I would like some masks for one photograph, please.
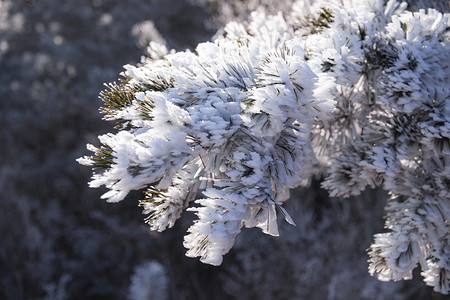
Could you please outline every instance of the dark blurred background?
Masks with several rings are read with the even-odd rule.
[[[138,64],[149,41],[157,41],[177,50],[193,49],[200,42],[209,40],[226,21],[246,19],[249,11],[262,5],[272,10],[288,8],[289,0],[278,6],[277,1],[163,0],[0,0],[0,299],[412,299],[445,299],[422,283],[419,271],[412,281],[382,283],[369,275],[366,250],[372,241],[372,234],[383,231],[384,192],[375,190],[365,192],[362,196],[344,200],[329,198],[315,180],[309,189],[296,189],[286,207],[298,226],[293,227],[280,220],[280,237],[265,236],[257,229],[243,230],[221,267],[209,266],[184,256],[183,237],[194,216],[187,214],[172,228],[162,233],[150,232],[138,205],[141,194],[135,191],[120,203],[106,204],[99,196],[106,191],[87,188],[91,170],[78,164],[74,159],[89,154],[85,147],[86,143],[98,144],[97,136],[113,130],[111,125],[102,120],[98,110],[101,105],[98,95],[105,83],[117,80],[124,64]]]

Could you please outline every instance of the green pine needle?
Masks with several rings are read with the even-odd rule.
[[[134,98],[134,94],[140,90],[132,87],[123,83],[119,84],[113,82],[105,85],[108,89],[101,92],[100,95],[100,99],[104,102],[107,107],[101,108],[101,112],[106,114],[110,114],[115,111],[120,110],[131,105]]]
[[[115,157],[113,154],[113,150],[108,146],[100,146],[102,147],[97,147],[97,149],[95,153],[95,156],[91,156],[90,158],[92,162],[92,166],[95,171],[100,171],[102,172],[106,170],[111,168],[112,164],[114,163],[113,161]]]
[[[334,20],[331,10],[322,7],[320,11],[319,15],[317,18],[313,18],[309,20],[311,25],[311,34],[314,34],[322,32],[324,28],[329,28],[330,26],[329,24],[333,22]]]

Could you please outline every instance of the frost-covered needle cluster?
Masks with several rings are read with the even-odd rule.
[[[102,196],[110,201],[120,201],[132,190],[145,188],[147,196],[141,203],[148,216],[147,221],[154,230],[162,231],[173,224],[190,202],[196,199],[196,205],[188,209],[197,212],[198,219],[190,229],[185,241],[189,256],[200,256],[203,262],[218,265],[222,262],[222,256],[229,251],[242,226],[262,228],[265,233],[277,235],[276,208],[290,220],[281,205],[289,196],[289,190],[309,178],[315,157],[311,147],[310,131],[314,120],[329,117],[334,104],[329,95],[314,94],[320,80],[305,60],[305,53],[293,35],[293,31],[280,16],[259,19],[260,23],[248,28],[238,24],[230,24],[226,30],[227,36],[212,43],[199,44],[194,54],[188,51],[170,54],[159,60],[149,59],[138,67],[126,66],[126,83],[119,85],[112,84],[102,95],[107,105],[106,119],[120,121],[120,131],[116,134],[107,134],[100,137],[102,148],[90,147],[97,155],[79,160],[97,169],[90,184],[93,188],[104,185],[111,190]],[[152,45],[152,51],[158,51],[157,45]]]
[[[199,44],[194,52],[169,52],[160,44],[150,43],[148,57],[137,66],[127,66],[120,84],[113,83],[100,95],[105,103],[105,119],[116,121],[118,132],[100,136],[101,147],[87,146],[95,155],[79,159],[80,163],[94,167],[91,187],[105,186],[110,190],[102,196],[109,201],[120,201],[132,190],[145,189],[146,197],[141,203],[151,229],[161,231],[174,225],[184,209],[196,212],[198,218],[190,228],[184,242],[188,256],[199,257],[205,263],[219,265],[243,226],[261,228],[264,233],[278,235],[276,216],[280,212],[288,222],[293,222],[281,204],[289,198],[289,189],[306,184],[312,175],[320,170],[326,177],[322,185],[334,196],[357,195],[368,186],[381,186],[390,192],[387,209],[386,233],[376,235],[370,250],[370,270],[384,280],[409,279],[415,266],[420,263],[426,283],[443,293],[449,293],[450,269],[450,193],[450,104],[449,73],[450,49],[448,41],[449,15],[432,9],[413,13],[406,10],[406,5],[395,1],[355,1],[318,2],[310,6],[306,0],[295,2],[290,15],[267,16],[261,11],[253,13],[248,23],[229,23],[214,42]]]

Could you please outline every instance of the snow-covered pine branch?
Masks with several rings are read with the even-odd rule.
[[[99,148],[89,147],[97,155],[80,159],[81,163],[93,166],[96,170],[90,185],[95,188],[104,185],[111,190],[102,196],[109,201],[120,201],[132,190],[147,188],[146,198],[140,202],[148,215],[147,221],[152,229],[161,231],[173,225],[190,202],[196,199],[197,205],[188,209],[195,211],[199,218],[190,229],[185,241],[189,256],[201,256],[202,261],[216,265],[221,263],[223,255],[229,251],[242,226],[262,228],[265,233],[277,235],[276,208],[284,212],[280,204],[289,198],[289,190],[309,178],[315,157],[310,142],[311,127],[314,120],[329,116],[334,102],[328,95],[314,94],[319,76],[314,73],[305,60],[305,54],[294,34],[281,15],[267,17],[261,14],[253,14],[254,24],[246,28],[240,24],[229,24],[225,30],[227,37],[212,43],[199,44],[195,54],[189,51],[169,54],[160,60],[147,60],[138,67],[126,66],[125,82],[120,85],[113,84],[101,95],[107,107],[105,119],[118,121],[119,130],[118,134],[107,134],[100,137],[103,146]]]
[[[201,261],[215,265],[221,264],[223,255],[229,251],[242,227],[259,227],[267,234],[278,235],[276,216],[278,211],[291,223],[290,217],[281,205],[289,196],[289,189],[307,183],[311,176],[321,170],[327,175],[322,185],[335,197],[357,195],[368,186],[381,186],[391,193],[387,208],[386,233],[377,234],[370,250],[370,271],[382,279],[409,279],[413,269],[420,263],[425,282],[444,294],[449,293],[450,271],[449,219],[450,213],[450,149],[449,16],[433,9],[413,13],[406,10],[406,5],[393,1],[355,1],[321,1],[308,6],[309,0],[293,3],[292,14],[268,16],[262,10],[252,14],[249,22],[228,24],[223,30],[224,34],[213,42],[199,44],[195,52],[170,52],[161,45],[150,43],[148,57],[137,66],[125,66],[122,83],[112,84],[100,95],[105,104],[105,119],[116,121],[118,132],[100,136],[101,147],[88,146],[94,155],[78,159],[80,163],[94,167],[91,187],[105,186],[110,190],[102,196],[109,201],[120,201],[132,190],[146,189],[146,197],[141,203],[151,228],[160,231],[172,226],[185,209],[195,211],[198,218],[190,228],[184,242],[188,256],[201,257]]]
[[[368,186],[381,186],[392,194],[387,204],[386,227],[390,232],[375,235],[375,241],[370,250],[370,273],[376,273],[381,280],[412,279],[412,271],[420,264],[425,282],[444,294],[448,294],[450,287],[450,180],[449,154],[450,104],[449,68],[450,54],[448,30],[450,23],[449,14],[443,14],[435,10],[413,12],[405,11],[406,5],[390,1],[384,9],[372,10],[372,21],[365,23],[351,17],[351,10],[341,14],[333,9],[334,23],[320,35],[306,38],[306,44],[312,39],[326,72],[334,74],[336,81],[335,99],[337,104],[334,121],[328,124],[318,124],[314,136],[317,154],[322,157],[322,162],[329,166],[328,176],[322,184],[334,196],[357,195]],[[333,41],[319,48],[320,40],[326,38]],[[327,57],[328,52],[333,54],[332,58]]]

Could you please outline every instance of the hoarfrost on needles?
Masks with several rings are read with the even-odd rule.
[[[266,15],[262,10],[252,13],[248,22],[230,22],[215,41],[199,44],[195,51],[170,52],[162,45],[150,43],[149,56],[136,66],[126,65],[121,85],[112,84],[101,95],[106,105],[104,119],[117,121],[118,132],[100,136],[101,147],[88,146],[95,156],[81,158],[78,162],[95,168],[91,187],[105,186],[110,190],[102,196],[109,201],[120,201],[132,190],[146,189],[146,197],[141,202],[151,228],[160,231],[172,226],[185,209],[195,212],[198,218],[189,229],[184,241],[188,256],[199,257],[202,262],[219,266],[242,227],[260,227],[265,234],[278,235],[276,216],[279,211],[289,223],[293,221],[281,204],[289,198],[289,189],[308,183],[312,175],[320,173],[325,177],[322,185],[333,196],[359,195],[366,187],[381,186],[391,194],[387,204],[386,232],[377,234],[370,250],[370,271],[383,280],[411,279],[413,268],[420,264],[425,282],[444,294],[449,292],[450,271],[449,218],[450,159],[449,72],[450,51],[448,39],[449,15],[433,9],[408,12],[405,4],[394,1],[336,1],[316,2],[313,9],[300,10],[307,1],[297,1],[290,15]]]

